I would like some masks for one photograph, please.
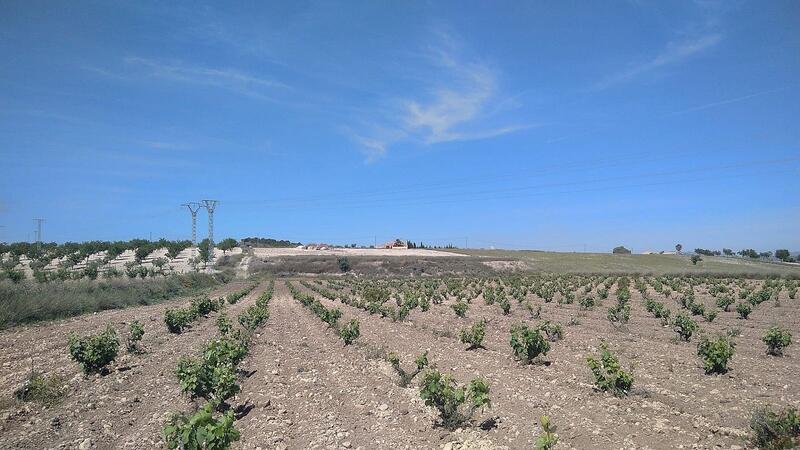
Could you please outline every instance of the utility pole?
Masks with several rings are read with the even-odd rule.
[[[197,244],[196,235],[196,231],[197,213],[201,207],[199,203],[195,202],[189,202],[180,206],[186,206],[189,210],[191,214],[192,220],[192,257],[194,260]]]
[[[39,250],[41,249],[42,233],[42,224],[45,220],[42,218],[34,218],[36,219],[32,219],[37,223],[36,238],[37,249]]]
[[[469,248],[468,243],[468,237],[465,237],[465,249],[468,249]]]
[[[209,250],[208,261],[209,263],[213,260],[214,242],[214,235],[213,231],[214,223],[214,219],[213,215],[218,202],[217,200],[210,200],[206,199],[202,201],[202,206],[205,207],[208,212],[208,230]],[[208,266],[208,272],[212,269]]]

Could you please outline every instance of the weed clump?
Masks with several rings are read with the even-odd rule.
[[[437,369],[430,369],[424,376],[421,384],[420,397],[424,400],[426,405],[435,407],[439,413],[441,423],[445,428],[453,429],[471,419],[476,410],[485,406],[490,407],[489,386],[485,381],[479,378],[474,379],[466,386],[459,386],[451,375],[442,375]]]
[[[163,430],[166,445],[167,449],[198,449],[217,450],[228,449],[232,443],[240,439],[240,433],[233,427],[234,417],[233,409],[228,411],[220,417],[214,418],[211,404],[207,404],[192,416],[179,414],[172,417]]]
[[[735,344],[728,336],[722,335],[715,340],[711,340],[706,337],[698,344],[697,349],[698,356],[702,357],[704,362],[704,367],[707,374],[716,373],[722,374],[728,371],[727,365],[734,353]]]
[[[782,356],[784,348],[791,344],[791,333],[787,330],[778,326],[772,326],[767,332],[765,336],[762,339],[767,346],[767,354],[774,356]]]
[[[139,343],[143,337],[144,333],[144,326],[139,320],[135,320],[130,323],[129,335],[127,342],[127,349],[129,353],[138,353],[143,350],[139,347]]]
[[[46,376],[37,372],[32,372],[25,382],[21,387],[14,391],[14,397],[20,401],[40,403],[45,406],[51,406],[60,402],[63,398],[65,394],[64,383],[64,379],[57,375]]]
[[[606,391],[610,392],[616,396],[622,396],[627,395],[631,388],[633,381],[633,376],[622,369],[617,358],[608,350],[607,343],[602,342],[600,346],[601,351],[601,355],[599,360],[591,356],[587,358],[587,363],[593,375],[597,388],[602,391]]]
[[[482,348],[482,343],[485,337],[486,323],[486,319],[482,319],[471,326],[469,329],[463,328],[460,333],[460,339],[462,343],[469,344],[468,350]]]
[[[511,332],[510,344],[516,358],[529,365],[538,355],[546,355],[550,348],[549,342],[542,335],[538,328],[529,328],[527,325],[519,324],[512,327]]]
[[[784,410],[775,412],[767,406],[764,406],[754,411],[750,421],[750,427],[753,432],[751,442],[756,447],[765,450],[780,450],[797,448],[800,444],[800,415],[795,407],[788,407]]]
[[[352,319],[348,324],[340,329],[339,334],[345,345],[350,345],[360,336],[359,323],[357,319]]]
[[[119,342],[115,330],[109,326],[106,330],[96,335],[81,337],[73,333],[70,334],[68,346],[70,355],[72,359],[80,364],[86,374],[96,373],[102,370],[116,358],[119,346]]]
[[[411,382],[423,369],[429,365],[429,362],[427,356],[429,352],[426,351],[415,359],[415,370],[411,372],[407,372],[401,367],[399,357],[394,353],[390,353],[387,358],[388,361],[399,375],[398,385],[401,387],[407,387]]]

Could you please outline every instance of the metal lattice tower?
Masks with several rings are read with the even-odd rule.
[[[214,238],[213,230],[214,226],[214,219],[213,215],[218,202],[217,200],[202,200],[202,206],[205,207],[208,212],[208,229],[209,251],[208,262],[211,262],[213,260]]]
[[[196,233],[197,219],[197,213],[201,207],[200,203],[194,202],[189,202],[180,206],[186,206],[189,210],[191,214],[192,218],[192,258],[195,258],[195,254],[197,245]]]
[[[36,239],[37,249],[41,249],[42,233],[42,225],[45,219],[41,218],[32,219],[37,222],[36,237]]]
[[[197,213],[202,205],[196,202],[189,202],[180,206],[186,206],[189,210],[191,214],[192,218],[192,244],[196,246],[196,227]]]

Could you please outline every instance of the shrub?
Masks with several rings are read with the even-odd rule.
[[[734,304],[734,300],[731,296],[727,295],[724,295],[716,299],[716,305],[727,313],[729,310],[730,305]]]
[[[510,344],[513,350],[515,357],[528,365],[539,355],[546,355],[550,348],[549,342],[542,336],[539,329],[533,329],[523,324],[512,326],[511,333]]]
[[[778,412],[773,412],[767,405],[755,410],[751,418],[750,423],[750,427],[753,431],[752,444],[756,447],[763,450],[780,450],[797,448],[800,444],[800,415],[796,409],[790,406],[783,410]]]
[[[524,305],[527,310],[528,310],[530,318],[533,319],[537,319],[540,317],[541,313],[541,305],[537,305],[535,309],[533,305],[530,301],[526,301]]]
[[[130,324],[129,336],[127,342],[127,348],[128,352],[132,353],[136,353],[141,351],[139,344],[144,334],[144,326],[139,320],[133,320]]]
[[[717,315],[717,312],[715,311],[708,311],[704,316],[704,317],[708,323],[713,322]]]
[[[390,353],[387,358],[388,361],[399,375],[398,385],[401,387],[407,387],[410,383],[429,363],[427,357],[428,352],[426,351],[415,359],[416,369],[411,372],[407,372],[401,367],[399,357],[394,353]]]
[[[587,357],[587,363],[594,377],[595,383],[598,389],[602,391],[608,391],[617,396],[627,395],[633,383],[633,376],[628,372],[622,370],[618,360],[608,349],[606,343],[602,341],[600,348],[602,352],[599,360],[592,357]]]
[[[609,308],[607,312],[607,318],[613,325],[618,326],[624,324],[628,322],[630,318],[630,305],[626,302],[619,302],[616,306]]]
[[[466,317],[466,313],[468,309],[468,305],[464,302],[460,301],[458,301],[451,306],[457,316],[462,318]]]
[[[205,295],[194,298],[191,302],[191,307],[197,315],[206,316],[212,312],[220,309],[220,302],[215,301]]]
[[[503,315],[508,315],[510,312],[511,306],[508,300],[505,296],[502,296],[498,301],[499,306],[500,306],[503,313]]]
[[[697,348],[698,356],[702,357],[704,361],[704,367],[707,374],[714,373],[727,373],[727,364],[734,353],[735,343],[727,336],[722,335],[715,340],[710,340],[706,337],[699,343]]]
[[[534,450],[550,450],[554,449],[558,441],[558,436],[555,432],[557,427],[551,425],[549,416],[545,415],[540,417],[540,422],[543,432],[536,440],[534,446]]]
[[[697,330],[697,323],[684,314],[678,314],[674,319],[672,323],[674,331],[678,334],[681,339],[685,341],[689,341],[694,332]]]
[[[463,328],[460,333],[460,338],[462,343],[469,344],[468,350],[479,348],[481,348],[485,336],[486,322],[485,318],[473,324],[470,329]]]
[[[705,314],[705,309],[703,305],[703,304],[692,301],[693,302],[687,303],[687,308],[692,314],[693,315],[701,315],[701,316]]]
[[[165,444],[168,449],[196,449],[219,450],[228,449],[232,443],[238,440],[241,434],[233,427],[234,413],[231,409],[218,418],[213,418],[213,409],[209,403],[192,416],[176,415],[168,422],[164,429]]]
[[[352,319],[346,326],[342,327],[339,333],[342,340],[344,341],[345,345],[349,345],[353,342],[360,336],[359,323],[358,319]]]
[[[693,265],[697,265],[698,262],[702,261],[702,257],[699,255],[692,255],[691,258],[690,258]]]
[[[539,324],[538,329],[545,333],[549,341],[554,342],[563,339],[563,328],[561,324],[552,322],[547,319]]]
[[[164,317],[164,321],[169,331],[172,333],[180,334],[184,329],[188,327],[195,317],[194,313],[192,310],[184,308],[178,308],[176,309],[166,309]]]
[[[338,320],[342,317],[342,313],[340,309],[336,308],[327,309],[319,303],[318,313],[319,317],[332,328],[336,328],[338,324]]]
[[[763,338],[763,342],[767,345],[767,354],[775,356],[783,356],[783,349],[791,344],[791,334],[789,331],[778,326],[772,326]]]
[[[737,304],[736,311],[739,315],[739,318],[742,319],[746,320],[752,311],[752,307],[748,304],[743,302],[741,302]]]
[[[23,386],[14,391],[14,397],[21,401],[31,401],[39,403],[45,406],[53,406],[62,400],[66,392],[64,388],[65,380],[61,377],[57,375],[46,376],[37,372],[32,372],[23,385]]]
[[[588,310],[593,308],[596,304],[595,300],[593,296],[588,296],[584,298],[582,298],[579,302],[579,304],[582,310],[583,309]],[[547,416],[542,416],[545,417]]]
[[[179,359],[176,374],[183,392],[189,393],[192,398],[202,397],[209,401],[214,407],[218,407],[229,398],[238,393],[240,389],[236,382],[235,366],[243,359],[247,352],[245,345],[240,341],[228,338],[221,338],[208,342],[204,349],[202,358],[183,357]]]
[[[252,305],[239,315],[237,319],[242,326],[243,327],[250,332],[254,331],[266,321],[269,317],[269,310],[265,307],[261,307],[257,305]]]
[[[465,422],[470,420],[476,410],[485,406],[490,406],[489,387],[483,379],[473,379],[466,388],[458,385],[451,375],[442,375],[437,369],[431,369],[424,375],[419,396],[424,400],[426,405],[435,407],[439,413],[440,419],[443,426],[452,429]],[[466,404],[466,410],[462,407]]]
[[[647,311],[652,313],[655,318],[661,319],[662,326],[668,326],[671,312],[663,303],[657,302],[649,298],[645,299],[645,307]]]
[[[223,311],[218,317],[216,321],[217,327],[221,335],[226,335],[233,329],[233,324],[229,317]]]
[[[351,266],[349,261],[347,257],[339,257],[337,260],[338,267],[341,272],[348,272],[351,270]]]
[[[119,343],[115,330],[109,326],[106,330],[96,335],[92,335],[84,337],[80,337],[73,333],[69,336],[69,351],[71,358],[81,365],[85,373],[95,373],[100,371],[115,359],[118,351]]]

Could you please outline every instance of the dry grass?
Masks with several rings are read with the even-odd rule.
[[[0,329],[24,323],[64,318],[86,313],[121,308],[134,305],[148,305],[179,296],[190,295],[204,289],[217,285],[227,280],[217,276],[196,273],[149,279],[120,279],[89,281],[82,280],[50,282],[40,284],[32,281],[15,284],[8,282],[0,282]]]

